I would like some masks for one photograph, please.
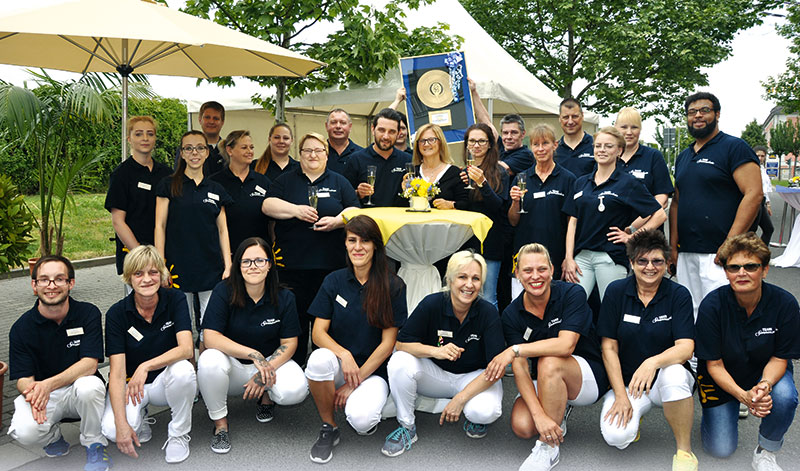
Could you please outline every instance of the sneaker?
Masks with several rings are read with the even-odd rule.
[[[273,403],[266,404],[258,403],[257,408],[256,419],[261,423],[266,423],[272,421],[274,418],[274,414],[275,404]]]
[[[535,445],[530,454],[522,464],[519,469],[519,471],[549,471],[559,463],[560,457],[559,447],[552,447],[545,443],[537,440]]]
[[[752,462],[753,469],[757,471],[782,471],[782,468],[776,463],[776,454],[764,449],[758,452],[758,446],[754,451]]]
[[[410,449],[412,444],[416,442],[417,440],[416,426],[414,425],[409,429],[408,429],[401,425],[386,437],[386,439],[381,451],[385,455],[389,457],[394,457],[399,455]]]
[[[153,417],[143,417],[142,424],[139,433],[137,434],[140,444],[146,443],[150,441],[152,437],[152,432],[151,425],[156,423],[156,419]]]
[[[84,469],[86,471],[107,471],[111,466],[112,462],[105,446],[99,443],[95,443],[86,448],[87,450],[87,460]]]
[[[570,415],[573,410],[573,406],[568,404],[565,409],[564,415],[562,421],[560,425],[560,427],[562,430],[562,437],[565,437],[567,433],[567,421]]]
[[[47,457],[53,458],[67,455],[69,452],[70,446],[68,442],[66,442],[62,435],[57,440],[43,447],[45,453]]]
[[[333,447],[339,444],[340,438],[340,433],[338,428],[334,428],[330,423],[323,423],[320,429],[318,438],[311,449],[310,456],[311,461],[321,464],[326,463],[331,460]]]
[[[231,448],[231,444],[228,430],[221,430],[218,432],[213,434],[211,445],[211,450],[216,453],[220,454],[224,454],[229,452]]]
[[[643,417],[641,417],[637,429],[637,434],[632,443],[635,443],[639,441],[641,437],[641,427],[643,419]]]
[[[356,431],[357,434],[361,436],[368,436],[372,435],[377,431],[378,425],[379,424],[375,424],[374,426],[369,429],[365,432],[362,432]]]
[[[678,450],[678,451],[673,457],[672,471],[698,471],[698,461],[696,457],[693,453],[688,453],[682,450]]]
[[[466,433],[467,437],[477,439],[483,438],[487,435],[488,431],[488,425],[484,424],[477,424],[470,421],[466,420],[463,426],[463,428]]]
[[[184,436],[169,437],[161,449],[165,451],[165,459],[167,463],[179,463],[187,459],[190,452],[189,447],[190,435],[182,435]]]
[[[740,403],[739,406],[739,418],[741,419],[745,419],[747,418],[749,414],[749,410],[747,406],[747,405]]]

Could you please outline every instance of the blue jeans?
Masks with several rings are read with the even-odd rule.
[[[487,301],[493,304],[496,308],[498,307],[497,298],[497,286],[501,265],[501,261],[497,260],[492,260],[486,259],[487,269],[486,279],[483,286],[483,298]]]
[[[783,438],[792,423],[798,403],[798,394],[793,380],[791,368],[787,368],[786,372],[773,388],[771,393],[773,406],[770,414],[760,420],[758,443],[763,449],[773,452],[779,451],[783,443]],[[705,451],[718,458],[724,458],[733,454],[737,447],[738,441],[738,420],[739,402],[734,400],[718,406],[703,409],[701,424],[701,438]]]

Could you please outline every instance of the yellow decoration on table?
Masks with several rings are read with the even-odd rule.
[[[423,179],[418,177],[413,179],[408,183],[408,187],[404,190],[403,195],[406,198],[416,197],[431,198],[439,194],[441,189],[434,183],[430,183]]]

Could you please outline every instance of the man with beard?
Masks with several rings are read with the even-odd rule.
[[[580,104],[575,98],[565,98],[559,106],[559,121],[564,134],[558,144],[554,159],[556,163],[569,170],[577,177],[593,172],[595,165],[593,153],[593,137],[584,131],[582,126],[584,115]]]
[[[400,195],[402,181],[406,171],[406,163],[411,162],[411,155],[394,148],[402,119],[398,112],[388,108],[384,108],[374,117],[371,128],[374,140],[373,144],[354,154],[349,159],[345,168],[344,175],[356,190],[357,195],[361,200],[362,206],[367,202],[367,198],[372,195],[371,199],[373,206],[381,207],[392,206],[403,206],[407,204]],[[376,166],[375,181],[374,186],[367,183],[368,166]]]
[[[328,136],[329,152],[328,156],[327,169],[341,174],[344,172],[349,156],[364,149],[356,144],[349,138],[353,123],[350,116],[344,109],[336,108],[329,113],[325,123],[325,128]]]
[[[73,300],[68,294],[75,285],[73,265],[62,256],[49,255],[41,258],[33,267],[31,284],[38,299],[33,308],[22,315],[12,326],[9,336],[10,379],[17,380],[17,389],[20,394],[14,401],[15,411],[7,434],[24,446],[40,444],[49,458],[67,455],[70,446],[62,437],[59,425],[62,419],[80,419],[80,442],[87,450],[86,471],[101,471],[110,468],[111,461],[106,449],[107,441],[101,432],[101,421],[105,400],[105,386],[97,373],[97,364],[104,359],[102,340],[101,313],[95,305]]]
[[[700,92],[687,97],[684,105],[687,118],[688,131],[696,140],[678,156],[675,167],[675,191],[669,212],[670,240],[672,251],[670,265],[677,263],[677,281],[689,289],[693,302],[695,320],[700,303],[709,292],[728,283],[723,268],[715,263],[718,249],[727,238],[747,232],[756,219],[763,196],[758,159],[748,144],[741,139],[721,132],[718,127],[720,112],[720,102],[712,93]]]

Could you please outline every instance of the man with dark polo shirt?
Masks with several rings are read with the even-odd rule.
[[[343,174],[348,160],[351,155],[364,149],[355,144],[349,137],[352,126],[352,121],[349,115],[344,109],[336,108],[329,113],[325,123],[326,131],[328,135],[329,152],[328,157],[327,169],[338,173]]]
[[[589,134],[583,131],[583,112],[580,103],[573,98],[565,98],[559,106],[559,121],[564,134],[560,140],[555,153],[555,162],[570,171],[577,177],[590,173],[594,170],[593,139]]]
[[[209,153],[203,167],[204,175],[209,176],[214,174],[225,168],[227,162],[218,147],[221,139],[220,134],[225,118],[225,110],[222,104],[215,101],[209,101],[202,104],[198,113],[198,120],[202,131],[208,141]],[[175,169],[181,159],[179,147],[175,153]]]
[[[374,143],[361,151],[353,154],[348,161],[345,169],[344,175],[356,190],[357,195],[361,200],[362,207],[367,202],[367,198],[371,195],[372,204],[377,207],[398,206],[407,205],[400,195],[402,181],[406,172],[405,165],[411,161],[410,155],[398,150],[394,147],[402,119],[398,112],[388,108],[384,108],[374,118],[372,124],[372,131]],[[370,186],[367,182],[367,166],[376,166],[375,184]]]
[[[669,212],[671,264],[677,263],[677,281],[688,288],[692,296],[695,320],[701,302],[708,293],[727,283],[724,271],[716,262],[718,249],[727,238],[748,231],[757,216],[763,197],[758,159],[746,141],[720,132],[718,125],[721,107],[718,99],[712,93],[700,92],[687,97],[684,105],[687,118],[688,131],[696,140],[678,156],[675,167],[675,191]]]
[[[38,299],[33,308],[22,315],[12,326],[9,335],[10,380],[17,380],[17,389],[20,394],[14,401],[15,408],[8,434],[24,446],[43,444],[45,453],[49,458],[67,455],[70,446],[62,437],[59,424],[63,418],[80,419],[80,442],[87,450],[86,471],[106,471],[112,463],[106,449],[107,441],[100,431],[105,398],[105,386],[97,373],[97,364],[104,359],[100,310],[92,304],[76,301],[68,295],[75,284],[74,269],[69,260],[61,256],[49,255],[41,258],[33,267],[31,284]]]

